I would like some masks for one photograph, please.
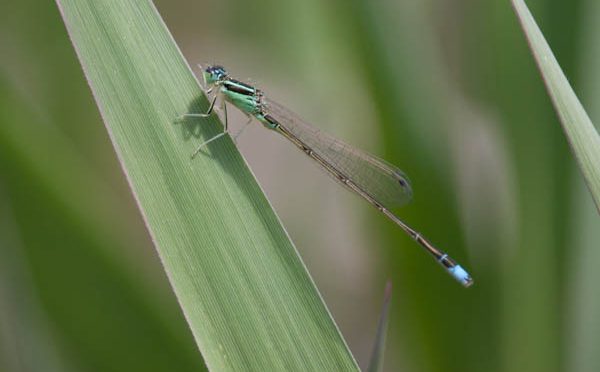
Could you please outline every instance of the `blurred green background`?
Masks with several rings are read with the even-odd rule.
[[[410,176],[415,194],[413,203],[398,211],[399,215],[462,263],[473,275],[477,284],[466,291],[448,277],[410,239],[362,200],[341,189],[282,138],[256,125],[247,130],[237,143],[287,228],[360,366],[367,365],[387,277],[393,279],[394,289],[386,361],[387,371],[600,371],[600,280],[599,219],[551,106],[509,1],[308,0],[208,1],[159,0],[155,3],[190,64],[220,63],[241,80],[249,79],[266,93],[324,129],[399,166]],[[0,371],[170,371],[203,370],[203,363],[167,281],[125,181],[54,2],[25,0],[0,4],[0,332]],[[528,4],[593,121],[600,122],[600,43],[600,4],[595,0],[529,0]],[[230,118],[235,128],[245,121],[235,113]]]

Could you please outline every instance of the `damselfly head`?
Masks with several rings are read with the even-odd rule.
[[[221,66],[209,66],[204,69],[203,73],[204,81],[207,86],[218,84],[225,80],[228,75],[225,69]]]

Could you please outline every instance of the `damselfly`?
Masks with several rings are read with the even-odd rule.
[[[267,128],[278,132],[294,144],[340,183],[366,200],[401,228],[420,245],[459,282],[467,287],[473,284],[473,280],[466,271],[444,252],[436,248],[418,232],[406,224],[390,211],[390,208],[405,204],[411,199],[412,191],[407,177],[396,167],[374,156],[353,147],[311,126],[287,109],[264,96],[262,91],[250,85],[231,78],[222,66],[210,66],[202,71],[207,94],[215,93],[207,112],[200,114],[185,114],[184,117],[207,117],[212,114],[217,98],[221,97],[225,128],[223,132],[201,144],[192,155],[193,158],[207,144],[229,133],[227,120],[226,101],[232,104],[247,116],[249,120],[234,137],[238,136],[255,118]]]

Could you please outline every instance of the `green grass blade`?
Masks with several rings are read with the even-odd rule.
[[[600,260],[600,251],[597,246],[600,241],[600,231],[598,227],[598,217],[596,209],[589,203],[587,195],[578,191],[583,190],[582,182],[577,182],[572,198],[573,212],[571,219],[572,230],[569,241],[569,251],[573,253],[566,271],[570,273],[566,299],[568,306],[566,313],[568,314],[566,325],[566,359],[565,370],[572,372],[591,372],[600,370],[600,354],[595,346],[600,344],[600,319],[597,315],[600,311],[600,299],[597,288],[600,277],[597,265]],[[597,38],[600,33],[600,1],[584,1],[579,13],[581,16],[578,23],[582,41],[579,45],[579,85],[583,91],[579,94],[583,103],[589,105],[589,113],[592,118],[600,118],[600,106],[593,103],[600,102],[600,45]]]
[[[382,310],[379,321],[374,345],[368,367],[367,372],[382,372],[383,370],[385,349],[389,319],[389,310],[391,301],[392,289],[391,281],[388,281],[386,285]]]
[[[600,209],[600,137],[560,67],[541,31],[537,25],[530,12],[523,0],[511,0],[545,83],[547,89],[560,119],[566,134],[597,208]]]
[[[356,364],[337,329],[288,237],[230,139],[215,141],[192,162],[189,157],[197,143],[223,130],[217,120],[196,120],[197,126],[175,125],[175,117],[185,112],[206,110],[208,103],[201,94],[197,82],[150,1],[138,0],[123,2],[88,0],[57,0],[62,15],[119,157],[175,292],[208,367],[212,370],[357,370]]]

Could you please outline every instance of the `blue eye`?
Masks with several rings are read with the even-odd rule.
[[[220,82],[226,79],[228,75],[226,71],[223,67],[219,66],[208,66],[204,71],[203,75],[204,75],[205,82],[208,84],[215,84]]]
[[[214,79],[218,80],[224,78],[227,74],[225,70],[222,66],[209,66],[206,70],[206,72],[213,76]]]

